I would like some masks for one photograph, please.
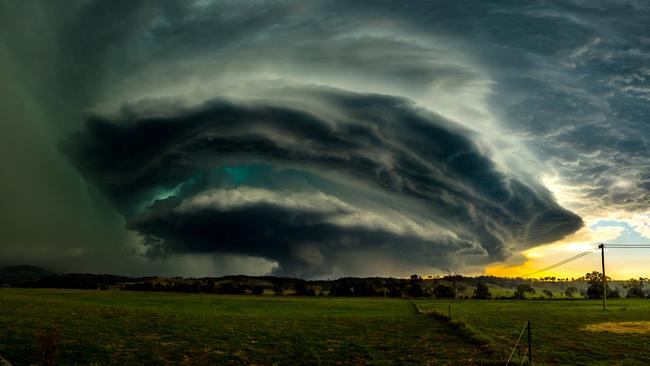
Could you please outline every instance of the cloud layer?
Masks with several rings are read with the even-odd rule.
[[[468,3],[392,1],[164,1],[166,2],[67,1],[0,2],[0,85],[0,135],[6,138],[0,149],[3,167],[0,182],[0,262],[49,264],[62,269],[181,274],[200,261],[203,273],[264,273],[275,265],[278,272],[311,275],[397,275],[455,267],[459,270],[481,273],[486,263],[521,257],[521,250],[562,237],[580,227],[580,220],[556,203],[582,217],[588,226],[603,218],[625,221],[647,237],[650,194],[648,123],[650,80],[650,36],[647,25],[650,9],[645,1],[497,1]],[[252,223],[224,242],[222,223],[237,212],[244,217],[255,216],[282,229],[261,238]],[[136,250],[159,260],[144,262],[131,251]],[[220,234],[198,230],[199,221]]]
[[[236,253],[276,260],[279,264],[278,272],[308,276],[329,274],[339,264],[337,259],[351,251],[377,253],[422,266],[442,267],[451,262],[482,264],[505,259],[511,251],[559,239],[581,227],[581,219],[556,204],[550,192],[535,182],[525,182],[500,170],[473,140],[475,134],[402,98],[383,95],[352,93],[330,88],[296,87],[277,90],[275,99],[247,101],[214,100],[192,107],[152,101],[124,106],[119,113],[90,116],[84,130],[72,136],[66,148],[78,168],[111,199],[128,220],[127,226],[143,235],[151,256],[184,253]]]

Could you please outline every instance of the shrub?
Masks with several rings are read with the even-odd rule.
[[[570,286],[566,288],[564,292],[567,297],[573,297],[576,292],[577,294],[578,290],[575,286]]]

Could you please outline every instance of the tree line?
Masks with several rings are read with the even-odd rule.
[[[603,296],[602,275],[598,272],[591,272],[573,282],[556,282],[507,279],[489,276],[469,277],[453,274],[433,279],[414,274],[408,278],[389,278],[377,277],[367,278],[347,277],[334,280],[308,280],[270,276],[253,277],[249,276],[229,276],[214,278],[146,277],[136,278],[109,275],[77,274],[55,275],[11,284],[16,287],[87,289],[118,289],[132,291],[254,295],[285,295],[308,296],[416,298],[425,297],[448,299],[505,299],[556,298],[559,290],[566,298],[584,298],[597,299]],[[650,296],[647,289],[648,278],[638,278],[623,282],[621,286],[613,288],[608,283],[607,294],[609,298],[627,297],[632,298],[644,298]],[[493,296],[489,286],[498,286],[512,291],[510,295]]]

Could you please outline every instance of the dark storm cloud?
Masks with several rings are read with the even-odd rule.
[[[131,227],[149,237],[150,254],[211,252],[188,236],[173,238],[155,223],[183,220],[190,211],[177,211],[183,201],[219,188],[242,194],[242,187],[253,187],[267,192],[315,191],[342,200],[335,213],[308,216],[329,229],[329,243],[282,235],[267,244],[281,248],[289,239],[306,242],[274,255],[286,272],[307,273],[298,258],[310,258],[316,273],[349,261],[351,251],[372,255],[373,232],[392,239],[394,251],[383,249],[393,262],[414,246],[417,250],[395,274],[408,274],[419,253],[436,265],[446,256],[477,265],[507,257],[510,251],[554,240],[575,229],[579,221],[557,205],[541,179],[550,176],[576,192],[569,207],[585,217],[606,207],[632,213],[647,212],[650,198],[648,122],[650,93],[650,56],[649,7],[645,1],[492,1],[488,2],[334,1],[198,1],[69,1],[0,2],[0,63],[2,135],[10,142],[0,145],[5,168],[0,185],[3,203],[0,254],[8,258],[19,252],[54,258],[57,251],[104,253],[114,241],[128,247],[121,220],[67,163],[55,148],[63,133],[80,128],[85,109],[96,111],[66,148],[79,171],[111,201]],[[304,217],[303,208],[287,203],[278,208]],[[190,215],[209,215],[215,208],[203,207]],[[241,249],[240,253],[268,256],[265,252]],[[461,127],[423,109],[448,117]],[[237,169],[244,169],[246,178],[237,178]],[[351,264],[339,273],[355,273]],[[348,243],[342,250],[337,241]]]
[[[276,260],[279,264],[275,274],[310,277],[317,275],[329,274],[338,263],[340,256],[351,249],[360,250],[370,253],[379,252],[388,257],[399,257],[398,262],[409,265],[445,267],[453,260],[449,254],[459,249],[459,242],[446,242],[442,239],[434,243],[427,239],[416,236],[398,235],[389,231],[359,227],[346,227],[330,223],[327,216],[336,214],[305,211],[262,204],[224,210],[207,209],[183,213],[167,209],[159,209],[134,218],[129,223],[129,228],[146,235],[146,243],[151,246],[149,254],[153,256],[183,253],[227,253],[244,254]],[[471,247],[471,243],[463,243],[465,247]]]
[[[163,103],[157,116],[153,116],[155,103],[126,106],[116,118],[91,116],[83,131],[71,137],[66,148],[78,168],[111,199],[129,220],[128,226],[144,235],[152,253],[229,252],[277,259],[283,271],[297,271],[301,263],[289,253],[298,246],[309,244],[323,257],[318,274],[326,273],[333,267],[337,254],[351,248],[390,253],[411,253],[401,260],[441,265],[454,251],[480,247],[486,255],[485,262],[507,258],[510,248],[522,248],[559,239],[581,227],[581,220],[555,203],[550,193],[538,184],[523,182],[499,170],[472,140],[472,133],[441,117],[415,107],[408,100],[388,96],[356,94],[332,89],[285,89],[277,93],[291,94],[295,100],[285,107],[278,102],[249,104],[216,100],[195,107],[178,107],[176,111]],[[425,207],[425,219],[451,229],[457,236],[453,238],[432,234],[391,233],[381,229],[364,227],[363,221],[346,225],[332,223],[331,216],[346,216],[345,208],[326,214],[303,212],[301,208],[284,207],[278,208],[263,202],[248,202],[244,207],[212,209],[180,210],[184,201],[224,185],[218,181],[206,181],[157,201],[139,214],[136,209],[151,198],[151,192],[176,187],[200,172],[252,163],[284,167],[310,172],[328,180],[358,182],[387,193],[395,200],[413,201]],[[320,108],[305,112],[294,101],[301,98],[307,103],[319,103]],[[394,207],[409,211],[409,204],[393,203]],[[329,196],[337,197],[342,193],[333,189]],[[240,188],[229,186],[233,193]]]

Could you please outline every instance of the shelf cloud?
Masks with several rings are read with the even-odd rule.
[[[1,133],[7,142],[0,145],[4,168],[0,175],[0,264],[33,263],[63,270],[158,274],[277,273],[315,278],[348,275],[405,275],[451,269],[482,274],[487,265],[521,260],[526,249],[571,238],[596,225],[624,225],[645,239],[650,225],[650,166],[647,116],[650,112],[650,36],[647,25],[650,9],[645,1],[505,1],[464,3],[396,1],[253,1],[249,2],[211,1],[120,2],[92,1],[0,2]]]
[[[237,101],[213,100],[194,106],[169,107],[169,102],[161,103],[158,114],[155,101],[125,105],[117,113],[90,116],[83,130],[70,136],[65,148],[80,171],[106,194],[127,219],[127,227],[141,234],[151,256],[185,253],[234,253],[267,258],[278,262],[277,272],[313,276],[328,274],[348,251],[376,252],[420,265],[441,266],[452,261],[464,265],[464,255],[477,265],[506,259],[512,251],[559,239],[581,227],[582,219],[557,205],[550,192],[535,182],[526,182],[499,169],[474,141],[475,134],[450,120],[420,108],[405,98],[374,94],[362,94],[321,87],[280,89],[273,100]]]

